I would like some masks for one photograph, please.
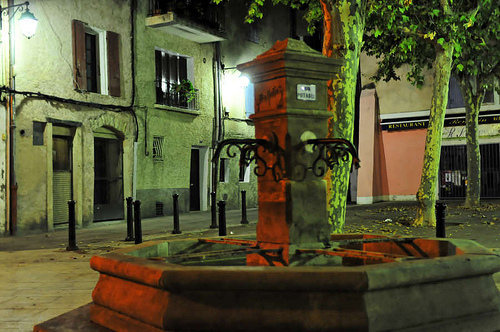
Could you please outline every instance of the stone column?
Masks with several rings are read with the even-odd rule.
[[[251,116],[255,124],[255,135],[257,139],[262,138],[272,140],[276,137],[279,144],[285,151],[281,165],[283,170],[290,170],[281,180],[275,181],[272,172],[268,171],[265,176],[258,179],[259,220],[257,227],[257,239],[261,248],[283,248],[283,259],[287,264],[289,246],[329,242],[331,228],[327,216],[326,182],[321,178],[317,178],[306,168],[312,166],[312,161],[316,155],[309,146],[305,151],[298,148],[304,140],[316,138],[326,138],[328,133],[328,122],[332,115],[327,109],[327,81],[340,73],[342,61],[328,58],[310,48],[303,42],[292,39],[276,42],[270,50],[258,56],[252,61],[239,65],[237,69],[249,75],[255,86],[255,114]],[[263,154],[269,168],[277,160],[270,154]],[[248,262],[251,264],[268,265],[261,256],[257,262]]]

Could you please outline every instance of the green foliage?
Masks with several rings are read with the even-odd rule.
[[[196,91],[191,81],[186,79],[187,80],[183,80],[179,83],[175,83],[171,84],[171,88],[170,89],[171,93],[178,94],[183,102],[189,102],[193,100],[196,96]]]
[[[410,65],[410,70],[406,78],[414,85],[421,87],[424,81],[423,70],[432,68],[436,53],[436,48],[453,47],[453,53],[455,57],[459,57],[466,46],[469,30],[476,20],[478,1],[457,0],[453,1],[447,6],[443,6],[442,1],[434,0],[413,1],[409,0],[372,0],[369,5],[364,40],[364,50],[367,54],[379,58],[379,68],[373,79],[386,81],[400,79],[397,73],[397,69],[404,65]]]
[[[454,59],[454,76],[461,80],[470,80],[470,77],[475,77],[475,89],[477,93],[493,87],[495,83],[500,77],[500,0],[483,0],[475,13],[469,16],[463,15],[460,19],[463,25],[467,27],[461,45],[462,48],[459,56]]]

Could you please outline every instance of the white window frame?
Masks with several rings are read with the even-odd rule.
[[[223,169],[224,169],[224,178],[225,179],[219,178],[219,182],[222,183],[228,183],[229,181],[229,175],[230,169],[229,164],[229,159],[227,158],[220,158],[219,167],[219,177],[220,177],[220,170]]]
[[[107,45],[106,38],[107,34],[106,30],[101,29],[85,25],[85,33],[88,34],[95,35],[97,38],[97,49],[98,57],[97,55],[98,63],[98,84],[99,84],[97,93],[104,95],[108,95],[108,68]]]
[[[243,179],[242,180],[240,177],[239,182],[243,183],[247,183],[250,182],[250,165],[248,165],[245,167]]]
[[[185,58],[186,59],[187,71],[187,76],[188,80],[192,82],[193,86],[194,84],[194,58],[190,56],[182,54],[168,50],[158,47],[155,47],[155,51],[159,51],[173,55]]]

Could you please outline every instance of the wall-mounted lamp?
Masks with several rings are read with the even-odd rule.
[[[6,7],[0,7],[0,12],[3,16],[7,16],[10,20],[18,11],[23,12],[19,20],[20,28],[22,33],[29,39],[35,34],[37,26],[38,21],[35,17],[29,10],[28,5],[29,7],[29,2],[27,1],[23,3]],[[14,13],[9,18],[9,14],[8,10],[15,8]],[[0,31],[2,28],[2,21],[0,18]]]

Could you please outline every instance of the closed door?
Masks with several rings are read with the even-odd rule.
[[[200,169],[199,165],[200,161],[200,155],[198,149],[191,149],[190,176],[190,211],[200,211]]]
[[[53,136],[53,224],[56,225],[67,224],[69,219],[68,212],[68,201],[72,199],[72,179],[71,142],[72,138],[68,136]]]

